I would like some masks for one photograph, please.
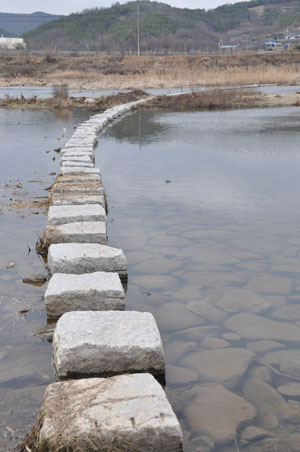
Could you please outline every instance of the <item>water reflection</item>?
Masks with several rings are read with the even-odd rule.
[[[127,296],[127,309],[151,311],[155,316],[163,337],[167,363],[167,392],[183,427],[186,452],[207,451],[299,451],[300,397],[300,286],[298,280],[300,264],[299,222],[300,218],[299,179],[300,162],[299,139],[300,114],[293,108],[206,113],[142,113],[141,141],[137,127],[139,120],[137,113],[114,125],[101,140],[98,157],[110,205],[109,243],[124,248],[129,262],[129,280]],[[126,131],[135,126],[136,130],[126,139]],[[290,134],[283,132],[287,125]]]

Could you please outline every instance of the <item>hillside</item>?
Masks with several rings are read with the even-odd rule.
[[[4,36],[10,37],[17,36],[21,36],[22,34],[40,26],[41,25],[57,19],[62,16],[57,15],[53,15],[42,12],[37,12],[30,14],[24,14],[2,13],[0,11],[0,34],[4,33]],[[2,28],[5,31],[1,31]]]
[[[225,44],[237,44],[243,46],[253,47],[261,40],[274,34],[278,35],[286,32],[286,28],[290,26],[290,31],[300,32],[300,0],[252,0],[248,2],[241,2],[231,5],[227,4],[211,10],[198,9],[194,10],[175,8],[163,3],[140,0],[140,26],[141,50],[145,52],[193,51],[202,50],[217,50],[220,38]],[[117,3],[109,8],[85,10],[81,13],[71,15],[43,25],[23,36],[29,41],[31,48],[38,49],[46,47],[54,47],[60,50],[95,50],[132,52],[136,50],[137,23],[137,1],[132,1],[122,5]]]

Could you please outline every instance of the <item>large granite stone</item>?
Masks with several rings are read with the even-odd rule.
[[[49,247],[48,254],[48,265],[52,274],[55,273],[80,274],[100,271],[111,272],[117,272],[121,278],[127,278],[127,261],[123,251],[122,250],[103,245],[95,244],[75,244],[66,243],[64,244],[54,244]]]
[[[225,326],[247,339],[259,339],[285,341],[291,341],[300,342],[300,328],[297,327],[286,322],[275,321],[265,317],[249,313],[242,313],[233,316],[225,321]]]
[[[78,311],[65,313],[58,321],[53,338],[53,363],[59,379],[74,377],[93,376],[107,376],[125,373],[148,372],[158,376],[164,375],[165,369],[164,354],[159,332],[152,314],[130,311],[119,312],[115,311],[91,312]]]
[[[46,390],[41,414],[42,422],[39,438],[49,452],[53,452],[62,447],[69,447],[78,450],[88,451],[90,443],[96,443],[99,451],[103,450],[103,444],[111,444],[111,450],[128,450],[128,444],[132,447],[131,451],[160,452],[183,452],[183,441],[180,426],[163,390],[157,381],[149,374],[134,374],[114,377],[108,379],[94,378],[53,383]]]
[[[98,182],[93,182],[83,181],[85,182],[61,183],[57,182],[53,185],[52,189],[52,193],[57,194],[74,193],[74,194],[78,193],[89,194],[103,194],[104,192],[103,185]]]
[[[48,225],[59,225],[67,223],[85,222],[106,221],[106,214],[105,210],[101,205],[97,204],[87,204],[83,205],[72,205],[54,206],[50,206],[48,213]]]
[[[43,238],[43,242],[46,247],[52,244],[65,243],[98,243],[103,245],[107,245],[107,238],[106,223],[102,221],[98,221],[96,222],[79,222],[69,223],[58,225],[48,225],[45,230]]]
[[[105,197],[103,194],[95,194],[75,193],[53,193],[51,198],[52,200],[52,204],[56,206],[69,205],[73,205],[94,204],[99,204],[104,207],[106,206]]]
[[[61,161],[61,168],[69,168],[78,167],[79,165],[82,167],[90,168],[94,168],[95,165],[91,161],[87,162],[83,161],[77,162],[79,161],[75,161],[68,159],[69,160],[65,160]]]
[[[101,183],[101,178],[99,174],[78,174],[74,173],[76,174],[64,175],[60,174],[56,179],[56,183],[81,183],[96,182]]]
[[[57,319],[66,312],[73,311],[92,311],[115,310],[125,310],[125,304],[124,299],[125,297],[124,290],[119,277],[117,273],[96,272],[79,275],[55,273],[49,281],[45,295],[45,301],[47,314],[49,319]]]
[[[63,165],[64,163],[71,162],[75,162],[80,164],[83,163],[90,163],[91,165],[93,162],[94,164],[93,159],[91,159],[89,155],[84,156],[82,155],[77,155],[71,154],[73,155],[65,154],[60,160],[60,164]],[[78,166],[78,164],[76,165],[72,165],[74,166]]]
[[[72,167],[66,168],[64,167],[60,169],[60,174],[64,175],[73,174],[95,174],[100,175],[100,170],[97,168],[88,168],[80,166],[75,166],[77,167]]]
[[[253,359],[255,355],[251,351],[241,348],[221,348],[223,349],[201,350],[190,354],[181,360],[180,366],[181,365],[197,372],[201,381],[204,383],[212,382],[213,383],[220,383],[229,388],[235,387],[239,380],[246,372],[250,363]]]
[[[229,391],[220,385],[203,385],[197,390],[197,394],[184,410],[184,414],[189,428],[194,434],[208,435],[217,444],[221,444],[231,442],[237,435],[238,429],[250,423],[255,418],[256,410],[254,406],[244,399],[237,395]]]

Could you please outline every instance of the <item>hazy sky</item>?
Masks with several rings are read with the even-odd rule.
[[[103,7],[109,6],[116,1],[112,0],[38,0],[0,0],[0,12],[27,13],[31,13],[37,11],[42,11],[55,14],[68,14],[72,12],[77,12],[83,10],[84,8]],[[192,8],[201,8],[210,9],[226,3],[235,3],[242,0],[165,0],[161,1],[174,6]],[[126,3],[127,0],[118,0],[122,3]]]

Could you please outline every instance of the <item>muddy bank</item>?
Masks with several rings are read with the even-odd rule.
[[[61,97],[43,98],[7,97],[4,99],[0,99],[0,107],[15,108],[50,109],[70,110],[83,109],[95,112],[103,112],[105,109],[113,107],[121,103],[131,102],[149,96],[149,101],[137,108],[143,110],[151,108],[164,109],[176,111],[195,110],[212,110],[252,108],[296,106],[300,106],[300,93],[290,94],[266,94],[256,91],[236,89],[214,89],[210,91],[200,92],[194,92],[177,95],[172,95],[152,96],[141,90],[136,90],[126,93],[121,93],[97,98],[73,97],[59,98]]]
[[[0,107],[17,108],[24,108],[22,107],[38,109],[65,109],[69,110],[78,109],[83,109],[98,112],[103,112],[105,109],[113,107],[122,103],[130,102],[138,100],[141,98],[149,96],[148,94],[141,90],[134,90],[130,92],[114,94],[109,96],[102,96],[97,98],[75,97],[69,97],[67,93],[62,95],[55,95],[51,98],[38,98],[34,96],[30,98],[25,98],[24,96],[16,97],[6,96],[6,98],[0,100]]]

